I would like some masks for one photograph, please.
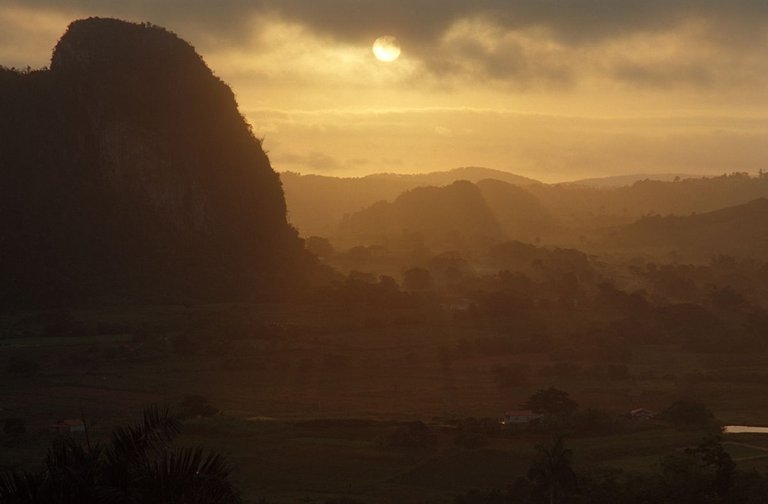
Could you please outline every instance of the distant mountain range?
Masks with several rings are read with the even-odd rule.
[[[476,182],[486,179],[493,179],[520,186],[541,183],[540,181],[508,172],[499,170],[480,167],[461,167],[445,171],[440,171],[421,174],[401,174],[385,173],[369,175],[366,178],[403,181],[410,186],[436,186],[447,185],[459,180],[466,180],[472,182]]]
[[[500,171],[481,168],[462,168],[454,170],[418,175],[380,174],[357,178],[340,178],[290,173],[281,174],[291,221],[304,236],[317,235],[328,237],[342,244],[391,242],[394,236],[402,237],[415,230],[430,241],[440,242],[439,234],[451,228],[455,233],[468,221],[455,218],[458,211],[477,216],[489,211],[502,236],[508,239],[583,247],[598,246],[597,230],[628,225],[648,215],[685,215],[708,212],[745,203],[768,195],[768,176],[753,177],[738,173],[716,177],[688,178],[684,175],[670,174],[657,175],[663,180],[654,180],[655,175],[629,175],[556,184],[548,184]],[[436,188],[447,188],[459,180],[474,184],[483,201],[458,197],[455,188],[442,194]],[[431,207],[442,197],[455,199],[444,215],[445,222],[425,223]],[[466,225],[461,232],[469,236],[476,232],[475,226]],[[483,236],[495,236],[486,229]],[[432,189],[415,191],[417,187]]]
[[[379,202],[343,218],[335,237],[338,244],[348,247],[356,245],[382,245],[392,250],[411,250],[423,248],[436,252],[455,250],[488,250],[489,246],[511,240],[574,247],[593,252],[644,253],[666,257],[674,253],[679,260],[708,260],[718,254],[757,258],[768,257],[768,201],[765,197],[712,211],[685,215],[648,215],[623,219],[627,223],[608,225],[609,219],[594,215],[591,220],[569,220],[566,215],[552,213],[538,196],[526,189],[500,181],[490,179],[477,182],[458,181],[444,187],[420,187],[404,192],[392,202]],[[700,186],[678,182],[669,184],[684,185],[678,195],[687,192],[691,203],[696,202],[695,189],[702,190]],[[764,178],[750,180],[767,192]],[[625,194],[628,205],[635,203],[626,196],[638,196],[630,191]],[[639,194],[645,194],[644,183],[640,183]],[[718,183],[728,184],[728,177]]]
[[[702,178],[698,175],[677,173],[661,173],[659,174],[635,174],[611,176],[592,178],[588,178],[565,182],[565,184],[570,184],[581,185],[599,188],[614,188],[632,185],[636,182],[645,180],[664,181],[668,181],[681,180],[693,178]]]

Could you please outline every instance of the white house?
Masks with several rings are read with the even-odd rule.
[[[629,412],[630,419],[639,420],[647,420],[651,419],[655,417],[656,413],[652,411],[645,408],[638,408]]]
[[[62,434],[71,433],[85,433],[85,426],[82,420],[76,419],[65,419],[59,421],[56,423],[49,426],[49,431]]]
[[[535,413],[530,410],[517,410],[515,411],[510,411],[506,412],[501,422],[504,425],[512,425],[527,424],[542,417],[543,415]]]

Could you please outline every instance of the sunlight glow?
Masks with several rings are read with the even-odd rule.
[[[373,45],[372,50],[377,59],[383,62],[391,62],[397,60],[401,53],[401,49],[394,36],[383,36],[376,39]]]

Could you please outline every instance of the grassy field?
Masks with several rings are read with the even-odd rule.
[[[355,425],[343,420],[316,422],[249,421],[230,417],[215,417],[188,424],[182,442],[215,446],[228,455],[238,468],[236,476],[240,486],[250,495],[264,495],[277,502],[289,502],[300,497],[320,500],[334,496],[346,496],[370,502],[437,502],[473,488],[503,488],[517,477],[525,474],[537,444],[549,440],[547,435],[520,434],[490,438],[486,446],[470,450],[457,447],[453,441],[455,433],[449,429],[440,429],[436,444],[428,447],[403,449],[383,446],[380,441],[393,426],[391,422],[368,422]],[[664,455],[697,442],[699,435],[662,429],[654,429],[634,434],[571,439],[569,445],[575,450],[577,468],[590,469],[597,465],[647,471]],[[626,454],[643,453],[631,460]]]
[[[768,425],[768,402],[760,376],[768,361],[768,354],[752,354],[739,358],[687,353],[673,347],[641,347],[631,359],[615,363],[627,367],[627,375],[613,380],[586,372],[602,359],[571,355],[569,362],[582,371],[551,373],[553,366],[568,359],[557,349],[539,352],[491,353],[466,350],[465,342],[506,331],[502,323],[460,324],[436,310],[424,312],[401,310],[386,314],[313,306],[279,305],[217,305],[203,306],[140,307],[75,312],[69,315],[91,330],[58,336],[46,333],[40,314],[3,318],[7,338],[0,339],[0,418],[25,418],[29,432],[17,439],[2,437],[0,468],[36,468],[52,438],[45,427],[60,419],[87,416],[97,437],[136,415],[149,403],[175,404],[186,395],[199,393],[222,411],[221,415],[188,423],[180,442],[204,445],[227,455],[237,468],[236,479],[248,497],[265,496],[277,502],[318,501],[340,494],[371,502],[440,502],[470,488],[502,487],[526,471],[536,445],[549,437],[530,433],[489,437],[487,444],[471,451],[454,444],[455,430],[440,426],[465,417],[500,417],[504,411],[518,408],[532,392],[552,385],[567,391],[582,407],[599,408],[618,415],[638,406],[658,410],[682,396],[706,402],[724,423]],[[572,437],[569,441],[579,468],[613,467],[641,471],[651,469],[662,456],[695,444],[701,435],[662,427],[629,429],[617,434]],[[438,435],[436,445],[419,448],[391,448],[380,441],[400,422],[417,420],[432,424]],[[741,434],[728,436],[728,450],[739,463],[762,470],[768,467],[759,447],[768,445],[768,437]],[[19,361],[34,362],[35,372],[11,373],[8,366]],[[522,370],[519,380],[499,380],[499,369]],[[93,329],[111,324],[106,334]]]

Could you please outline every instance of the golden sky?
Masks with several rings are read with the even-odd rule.
[[[47,65],[53,45],[72,19],[90,16],[108,16],[163,25],[194,45],[215,72],[233,87],[242,111],[264,141],[275,169],[349,176],[378,172],[417,172],[443,170],[461,166],[486,166],[549,181],[618,174],[664,172],[710,174],[768,169],[768,2],[764,0],[311,0],[3,0],[0,4],[0,65],[22,67]],[[391,64],[376,60],[370,47],[383,34],[396,37],[403,53]]]

